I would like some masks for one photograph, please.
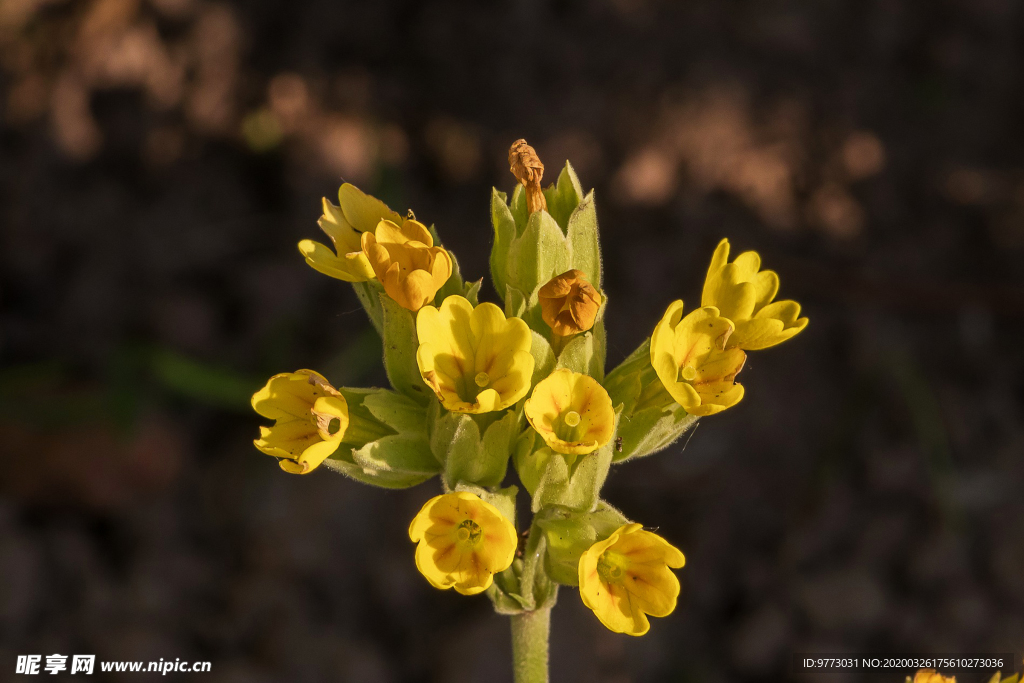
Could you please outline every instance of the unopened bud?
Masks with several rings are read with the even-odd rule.
[[[554,334],[563,337],[587,331],[593,327],[602,299],[601,294],[586,278],[582,271],[574,269],[557,276],[540,288],[538,295],[543,320],[551,327]]]

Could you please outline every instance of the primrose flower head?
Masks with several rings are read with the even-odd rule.
[[[361,236],[364,232],[373,231],[381,220],[402,221],[401,217],[379,200],[362,192],[353,185],[346,183],[339,188],[339,205],[335,205],[323,197],[323,214],[317,224],[330,239],[333,249],[309,239],[300,241],[298,247],[309,265],[316,270],[329,276],[349,282],[360,282],[375,278],[374,272],[361,246]]]
[[[917,671],[913,679],[906,677],[907,683],[956,683],[955,677],[949,677],[943,676],[932,669],[922,669]],[[998,683],[998,678],[995,679]]]
[[[603,387],[593,378],[561,367],[538,383],[524,406],[524,411],[529,422],[553,451],[568,455],[580,455],[590,453],[606,444],[611,440],[615,426],[615,415],[610,397]]]
[[[492,583],[494,573],[504,571],[513,562],[518,540],[514,526],[497,508],[469,492],[453,492],[434,497],[425,504],[409,526],[409,538],[418,544],[415,554],[416,567],[434,587],[441,589],[453,588],[463,595],[473,595],[486,590]]]
[[[593,328],[602,300],[600,293],[586,278],[582,271],[573,269],[555,277],[539,289],[538,294],[543,320],[551,327],[554,334],[561,336],[567,336],[583,332]]]
[[[279,458],[280,467],[288,473],[307,474],[315,469],[339,447],[349,425],[349,413],[346,399],[319,374],[310,370],[299,370],[293,373],[284,373],[273,376],[252,398],[253,409],[264,417],[275,420],[273,427],[260,427],[260,438],[253,442],[261,452]]]
[[[433,390],[444,407],[450,411],[464,413],[481,413],[502,410],[514,404],[528,392],[534,367],[534,359],[531,354],[532,336],[528,326],[519,318],[506,318],[501,309],[494,304],[484,303],[474,307],[465,297],[454,295],[446,297],[440,307],[424,306],[417,315],[416,326],[420,344],[417,350],[417,361],[423,381]]]
[[[683,553],[655,533],[644,531],[641,524],[633,523],[621,527],[604,540],[594,544],[581,556],[579,567],[579,587],[582,600],[606,627],[613,631],[636,636],[645,635],[650,625],[647,616],[664,617],[674,611],[680,588],[679,581],[670,569],[684,567],[685,559]]]
[[[376,277],[382,284],[386,293],[403,307],[414,312],[433,300],[435,295],[452,274],[452,261],[447,251],[440,247],[434,246],[431,234],[423,224],[413,219],[406,219],[400,222],[385,218],[379,222],[373,230],[362,233],[361,246]]]
[[[720,315],[734,322],[735,330],[728,341],[728,346],[748,350],[760,350],[780,343],[794,336],[806,327],[809,319],[799,317],[801,308],[797,302],[790,300],[772,302],[779,289],[779,278],[774,271],[760,271],[761,258],[755,251],[748,251],[739,255],[732,263],[728,262],[730,247],[728,240],[724,238],[716,247],[705,281],[702,297],[702,306],[713,306],[719,309]]]
[[[701,416],[714,414],[734,405],[742,399],[744,392],[743,387],[733,381],[745,362],[745,353],[737,348],[726,348],[726,343],[734,328],[730,320],[721,316],[715,307],[706,307],[693,311],[683,317],[683,300],[677,300],[670,305],[652,335],[650,345],[651,363],[666,390],[688,413]]]

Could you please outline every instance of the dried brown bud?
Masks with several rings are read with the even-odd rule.
[[[601,294],[586,278],[583,272],[574,269],[557,276],[540,288],[538,294],[543,320],[551,327],[554,334],[563,337],[589,330],[594,324],[602,299]]]
[[[527,144],[525,139],[519,139],[513,143],[510,149],[508,158],[511,172],[524,187],[526,191],[527,208],[530,214],[539,210],[547,210],[546,200],[540,185],[543,176],[544,166],[533,147]]]

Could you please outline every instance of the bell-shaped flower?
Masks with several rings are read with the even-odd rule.
[[[638,636],[646,634],[650,626],[647,616],[664,617],[674,611],[680,589],[679,581],[671,570],[683,567],[685,562],[684,554],[659,536],[643,529],[641,524],[633,523],[621,527],[604,540],[594,544],[582,555],[579,564],[579,587],[582,600],[606,627],[615,632]]]
[[[738,403],[743,398],[744,388],[735,382],[735,377],[745,362],[745,353],[739,348],[727,348],[727,342],[734,330],[733,322],[719,314],[718,308],[708,306],[692,311],[683,318],[683,300],[677,300],[670,305],[652,335],[650,345],[651,364],[668,393],[690,414],[703,416],[719,412]]]
[[[760,271],[761,259],[755,251],[748,251],[739,255],[732,263],[728,262],[730,247],[728,240],[724,238],[716,247],[706,278],[702,295],[702,307],[714,306],[719,309],[719,314],[735,323],[735,330],[728,340],[728,347],[749,350],[760,350],[780,343],[794,336],[806,327],[809,319],[799,317],[801,306],[793,300],[773,301],[779,289],[779,278],[773,270]]]
[[[550,326],[554,334],[560,336],[568,336],[586,331],[592,328],[596,319],[602,300],[601,294],[587,279],[582,271],[573,269],[555,277],[538,290],[538,297],[543,320]]]
[[[531,354],[532,336],[527,324],[519,318],[506,318],[501,309],[492,303],[483,303],[475,307],[463,296],[453,295],[445,298],[440,307],[425,306],[419,311],[416,321],[418,339],[417,362],[423,380],[434,392],[443,406],[450,411],[462,413],[483,413],[502,410],[512,405],[528,393],[535,361]]]
[[[374,230],[362,233],[361,246],[377,278],[382,284],[386,293],[403,307],[414,312],[433,300],[437,292],[451,276],[453,267],[451,258],[444,248],[434,246],[431,234],[423,224],[415,220],[406,219],[400,223],[389,219],[379,221]]]
[[[587,454],[607,444],[612,438],[615,426],[615,415],[611,400],[605,389],[592,377],[559,367],[537,384],[530,398],[525,402],[524,411],[529,422],[553,451],[568,455],[578,455]]]
[[[329,238],[333,249],[321,243],[307,239],[300,241],[298,247],[309,266],[326,275],[349,282],[359,282],[374,279],[374,271],[362,249],[361,236],[363,232],[372,232],[383,219],[402,223],[402,217],[379,200],[364,193],[353,185],[346,183],[339,188],[339,205],[332,204],[327,198],[323,198],[323,214],[318,222],[321,229]]]
[[[417,544],[415,559],[417,568],[434,587],[441,589],[453,588],[462,595],[473,595],[486,590],[493,582],[493,574],[503,571],[510,566],[514,558],[518,540],[514,525],[496,508],[472,493],[459,491],[436,496],[426,503],[413,520],[409,528],[409,538]]]
[[[252,398],[252,406],[259,415],[276,421],[272,427],[260,427],[260,438],[253,442],[261,452],[279,458],[280,467],[288,473],[307,474],[315,469],[339,448],[349,424],[349,411],[346,399],[319,374],[310,370],[299,370],[293,373],[284,373],[273,376]]]

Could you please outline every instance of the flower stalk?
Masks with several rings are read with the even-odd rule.
[[[548,673],[549,642],[551,607],[544,607],[511,616],[511,624],[514,678],[515,683],[548,683],[549,678]]]

